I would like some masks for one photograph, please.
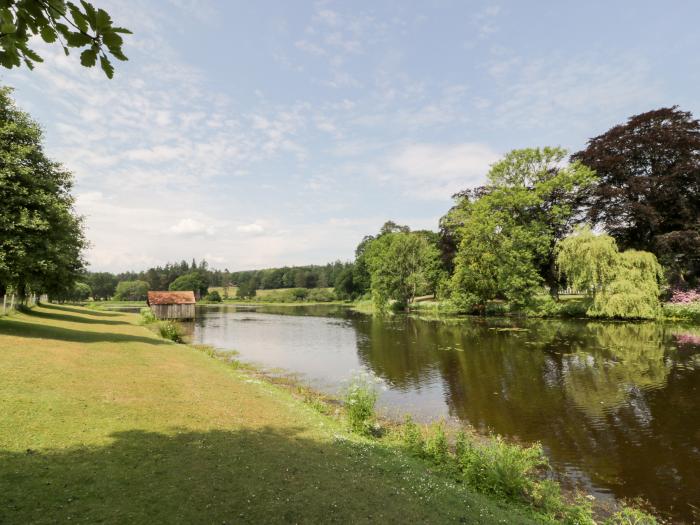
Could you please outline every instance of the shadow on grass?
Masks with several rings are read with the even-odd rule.
[[[47,312],[42,310],[32,309],[25,312],[28,316],[60,321],[89,324],[116,325],[126,325],[131,324],[125,321],[121,321],[104,319],[95,319],[81,315],[73,315],[62,313]],[[41,308],[54,310],[54,307],[43,307]],[[84,312],[80,312],[82,315]]]
[[[445,491],[434,486],[411,487],[415,480],[401,472],[407,469],[392,455],[384,452],[378,465],[377,454],[369,455],[365,446],[343,441],[323,443],[299,436],[300,429],[279,430],[263,428],[257,430],[192,432],[169,435],[133,430],[112,435],[113,443],[103,447],[83,447],[45,452],[28,451],[21,453],[0,451],[0,523],[48,523],[73,521],[95,523],[271,523],[445,522],[495,523],[497,519],[516,518],[512,523],[523,521],[479,497],[463,492],[461,488]]]
[[[158,345],[171,343],[160,339],[104,331],[86,331],[49,325],[39,324],[14,320],[0,322],[0,335],[6,335],[18,337],[49,339],[85,343],[95,343],[104,342],[123,343],[134,342]],[[35,316],[35,311],[28,316]]]
[[[119,316],[119,313],[99,311],[87,308],[86,307],[82,308],[72,307],[64,305],[48,304],[42,303],[42,307],[47,309],[58,310],[84,315],[88,315],[98,317],[112,317]]]

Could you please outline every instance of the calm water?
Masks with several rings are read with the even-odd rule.
[[[691,523],[700,513],[700,329],[667,324],[463,319],[435,320],[398,316],[385,320],[359,314],[342,307],[265,307],[259,308],[211,307],[199,309],[193,336],[194,342],[238,350],[242,358],[272,370],[278,368],[301,374],[309,384],[332,393],[338,391],[354,370],[369,369],[385,380],[388,387],[379,401],[383,411],[391,415],[411,414],[425,421],[441,417],[460,419],[481,430],[489,430],[526,442],[541,441],[558,473],[564,473],[598,496],[646,497],[659,510]]]

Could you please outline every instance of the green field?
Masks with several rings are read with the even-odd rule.
[[[0,385],[0,523],[325,523],[332,521],[343,523],[530,523],[523,511],[488,499],[395,448],[349,434],[338,420],[321,415],[286,391],[245,374],[193,348],[164,341],[136,323],[137,315],[63,306],[47,306],[0,319],[0,369],[4,372]]]

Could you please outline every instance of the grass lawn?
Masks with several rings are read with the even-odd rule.
[[[166,342],[136,323],[136,315],[64,306],[45,306],[0,320],[0,523],[272,523],[530,523],[528,514],[477,494],[396,449],[348,434],[336,420],[322,415],[278,387],[258,381],[190,347]]]

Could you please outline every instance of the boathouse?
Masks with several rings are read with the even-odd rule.
[[[147,297],[147,304],[157,319],[195,319],[195,294],[191,291],[149,291]]]

